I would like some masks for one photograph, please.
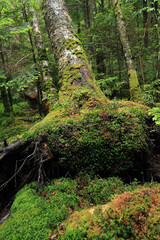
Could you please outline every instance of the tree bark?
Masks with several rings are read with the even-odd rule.
[[[3,103],[4,108],[4,112],[5,114],[9,114],[9,116],[11,111],[12,105],[10,105],[8,97],[8,95],[9,92],[10,95],[10,88],[9,90],[8,88],[8,93],[7,92],[7,90],[5,86],[4,85],[1,89],[1,95]],[[4,73],[6,76],[6,71],[4,57],[1,44],[0,45],[0,52],[2,63]],[[6,79],[2,80],[6,82]]]
[[[144,34],[144,43],[145,47],[148,47],[148,35],[147,26],[148,14],[147,9],[146,9],[144,10],[143,11],[143,20]],[[147,0],[143,0],[143,8],[148,8],[147,7]]]
[[[2,87],[1,90],[1,95],[3,103],[4,109],[4,113],[8,115],[10,115],[10,107],[8,99],[7,92],[5,87]]]
[[[38,103],[38,107],[40,116],[42,116],[46,114],[45,108],[43,103],[42,101],[43,95],[42,97],[41,81],[41,80],[38,73],[37,61],[36,56],[34,44],[32,34],[30,30],[28,30],[29,39],[31,46],[32,53],[33,59],[33,61],[36,66],[37,76],[36,86],[37,87],[33,86],[34,92],[35,95]],[[26,22],[28,23],[28,17],[27,15],[25,3],[23,5],[22,13],[23,11],[23,16]],[[27,92],[24,94],[28,95]]]
[[[104,73],[105,75],[106,73],[106,67],[104,62],[105,58],[105,56],[102,48],[101,47],[100,51],[96,52],[96,58],[97,72],[100,74]]]
[[[121,9],[121,8],[119,0],[112,0],[112,2],[116,19],[117,25],[118,31],[119,29],[121,43],[123,47],[123,51],[125,56],[126,63],[128,72],[130,89],[130,96],[131,100],[138,101],[141,91],[139,84],[139,83],[136,70],[135,70],[132,58],[132,55],[129,42],[126,31],[126,27]]]
[[[56,91],[53,84],[53,80],[49,72],[49,62],[47,56],[46,50],[43,42],[42,35],[39,24],[38,17],[36,11],[37,10],[32,9],[33,14],[33,18],[32,27],[34,39],[38,54],[38,60],[39,62],[42,80],[42,84],[43,98],[47,98],[43,101],[48,101],[53,104],[54,103],[55,103],[57,98],[56,93]]]
[[[95,16],[96,16],[97,11],[96,7],[96,3],[95,0],[89,0],[89,12],[90,14],[89,13],[90,17],[91,26],[93,24]]]
[[[154,7],[155,11],[154,12],[157,26],[157,30],[158,44],[159,45],[158,50],[157,67],[156,70],[156,79],[160,78],[160,71],[159,73],[160,65],[160,29],[159,31],[160,25],[158,15],[158,1],[154,1]]]
[[[96,94],[99,94],[104,96],[102,92],[96,82],[87,58],[80,41],[77,36],[73,27],[72,21],[70,17],[66,6],[63,0],[46,0],[44,2],[45,20],[47,28],[48,28],[51,41],[60,76],[60,82],[61,86],[59,94],[59,103],[64,105],[66,101],[72,101],[78,98],[85,98],[85,102],[89,98]],[[76,95],[79,94],[79,97]]]
[[[83,13],[84,17],[85,27],[87,30],[90,26],[90,11],[89,4],[89,0],[82,0],[83,6]]]

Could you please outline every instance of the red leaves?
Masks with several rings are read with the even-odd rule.
[[[58,239],[59,234],[60,235],[64,235],[65,231],[66,231],[66,227],[61,223],[59,225],[59,233],[58,231],[52,235],[50,236],[49,240],[53,240]]]
[[[55,186],[57,184],[61,184],[61,182],[55,182]]]
[[[104,134],[107,139],[110,139],[111,137],[112,136],[108,133],[106,133]]]
[[[59,233],[57,231],[56,233],[50,236],[49,240],[59,239],[58,238]]]
[[[68,207],[70,208],[68,208],[70,213],[74,212],[73,211],[72,208]]]
[[[105,111],[101,110],[101,112],[100,113],[104,120],[105,120],[111,115]]]
[[[73,194],[75,194],[75,191],[72,189]]]
[[[59,230],[61,231],[65,231],[66,229],[66,228],[61,222],[59,225]]]
[[[45,197],[47,196],[48,192],[49,191],[45,191],[41,193],[43,194],[42,195]]]

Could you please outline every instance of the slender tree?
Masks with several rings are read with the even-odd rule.
[[[144,44],[146,48],[148,45],[148,36],[147,23],[148,19],[147,4],[147,0],[143,0],[143,10],[144,8],[143,13],[143,20],[144,34]]]
[[[59,94],[59,103],[64,104],[67,102],[73,102],[73,100],[79,99],[79,106],[89,98],[96,94],[103,95],[99,87],[96,82],[87,58],[80,41],[77,36],[73,27],[72,21],[70,17],[66,6],[63,0],[44,0],[45,19],[47,28],[48,28],[51,41],[60,76],[60,80],[61,86]]]
[[[46,100],[47,102],[49,98],[52,103],[56,101],[56,91],[53,85],[53,81],[49,71],[49,62],[47,57],[47,53],[44,45],[42,35],[39,24],[38,16],[35,9],[33,8],[32,7],[33,17],[32,26],[34,39],[38,54],[38,60],[40,68],[41,76],[42,80],[42,84],[43,98],[46,98],[45,102]]]
[[[137,101],[139,98],[141,92],[137,75],[137,73],[136,71],[133,63],[131,50],[129,42],[126,31],[126,26],[124,20],[123,14],[122,13],[120,4],[119,0],[112,0],[113,7],[116,19],[118,31],[119,31],[120,35],[121,44],[122,44],[126,62],[128,72],[130,89],[130,96],[131,100],[133,100]]]
[[[89,0],[82,0],[83,8],[84,19],[85,25],[85,27],[87,30],[90,26],[90,11]]]
[[[38,69],[36,56],[34,42],[33,43],[33,38],[31,30],[28,30],[28,34],[31,47],[33,59],[33,61],[36,66],[37,76],[36,87],[34,86],[33,85],[34,93],[38,101],[39,114],[41,115],[45,115],[46,113],[44,105],[42,101],[43,97],[42,93],[41,80],[40,76],[38,72],[39,71]],[[22,10],[24,18],[27,23],[29,22],[27,13],[26,8],[26,4],[27,3],[23,2],[23,6]],[[27,96],[27,93],[26,94]]]
[[[157,30],[158,44],[159,48],[158,46],[158,55],[157,64],[156,75],[156,79],[160,78],[160,71],[159,73],[160,65],[160,29],[159,31],[160,27],[158,12],[158,1],[154,1],[152,0],[152,5],[154,8],[154,14],[156,25]]]
[[[89,3],[89,11],[90,21],[91,25],[92,25],[94,21],[94,17],[96,16],[97,10],[96,5],[96,1],[94,0],[89,0],[88,5]]]
[[[7,92],[5,86],[1,87],[1,95],[3,103],[4,109],[4,113],[8,115],[10,115],[10,107],[8,99]]]
[[[5,86],[5,85],[2,87],[1,88],[1,95],[3,103],[4,109],[4,113],[6,114],[10,114],[10,113],[12,109],[12,100],[10,90],[9,88],[7,92],[7,90]],[[2,63],[1,67],[2,65],[2,72],[4,72],[5,79],[4,77],[3,79],[3,83],[5,80],[5,84],[7,82],[6,70],[5,65],[4,55],[3,53],[2,46],[0,43],[0,54]],[[9,100],[10,98],[10,102]]]

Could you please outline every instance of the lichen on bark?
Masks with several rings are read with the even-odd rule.
[[[141,91],[137,75],[132,58],[132,54],[130,46],[129,41],[126,30],[126,26],[124,20],[123,13],[122,13],[120,4],[119,0],[112,0],[113,7],[117,24],[117,27],[120,34],[120,39],[125,57],[127,68],[129,80],[130,92],[130,99],[134,101],[139,101],[140,99]]]

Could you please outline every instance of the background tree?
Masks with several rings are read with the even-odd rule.
[[[120,33],[120,37],[123,48],[124,54],[126,59],[126,63],[128,71],[129,80],[130,90],[130,96],[132,100],[136,100],[137,101],[140,96],[141,91],[140,88],[136,70],[135,71],[134,65],[132,59],[133,58],[132,55],[128,38],[127,36],[125,23],[123,19],[123,16],[120,5],[119,0],[112,0],[115,16],[116,16],[117,26]]]

